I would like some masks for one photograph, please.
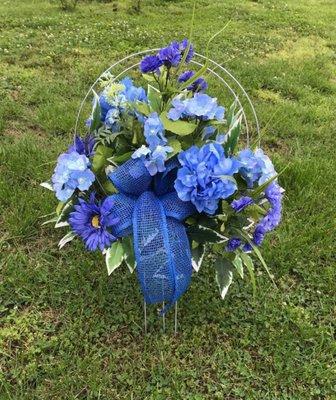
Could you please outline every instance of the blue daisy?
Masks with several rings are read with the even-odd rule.
[[[110,246],[112,242],[116,241],[117,239],[111,232],[111,227],[119,222],[119,218],[114,217],[112,213],[114,203],[111,196],[107,197],[102,203],[97,203],[93,192],[90,197],[89,202],[79,198],[79,204],[75,205],[75,211],[71,212],[68,221],[72,229],[77,235],[81,237],[84,242],[87,249],[91,251],[95,251],[99,248],[101,251]]]

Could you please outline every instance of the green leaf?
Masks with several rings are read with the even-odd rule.
[[[247,268],[249,273],[252,285],[253,293],[254,298],[256,295],[256,282],[255,278],[253,261],[249,255],[243,252],[240,255],[244,264]]]
[[[109,158],[108,161],[113,162],[111,163],[119,164],[123,163],[129,159],[130,159],[133,153],[133,151],[118,155],[115,155]]]
[[[147,96],[149,105],[150,105],[151,111],[153,111],[159,113],[161,110],[161,103],[162,101],[160,91],[154,87],[152,85],[148,84]]]
[[[59,249],[63,248],[66,244],[73,240],[77,235],[74,232],[70,231],[62,238],[58,244],[59,248]]]
[[[242,118],[241,109],[235,117],[227,133],[227,139],[224,145],[225,151],[228,154],[233,154],[233,153],[238,142],[239,137],[241,129],[241,124]]]
[[[124,259],[126,264],[129,269],[130,272],[133,273],[136,267],[136,262],[135,257],[132,237],[129,236],[122,239],[122,244],[124,251],[125,254]]]
[[[150,108],[149,108],[148,104],[142,102],[138,102],[134,104],[135,109],[142,114],[146,116],[148,116],[151,112]]]
[[[90,127],[90,133],[97,131],[102,124],[101,121],[101,108],[99,102],[99,97],[95,91],[93,91],[95,99],[94,108],[92,115],[92,121]]]
[[[59,228],[64,227],[69,225],[67,221],[70,213],[72,212],[74,207],[73,204],[72,200],[71,200],[66,203],[64,203],[60,202],[58,206],[56,212],[58,213],[59,211],[59,215],[57,221],[55,225],[55,228]]]
[[[41,224],[42,226],[52,223],[56,223],[58,220],[58,216],[56,216],[46,221]]]
[[[194,247],[191,248],[192,260],[192,265],[195,271],[198,272],[202,264],[204,258],[205,252],[205,248],[204,244],[199,244],[197,247],[193,248]]]
[[[92,171],[97,174],[101,172],[108,164],[108,160],[112,155],[114,150],[110,148],[103,145],[98,145],[95,150],[95,153],[92,162]]]
[[[228,240],[227,239],[226,237],[211,229],[200,225],[196,226],[193,226],[189,227],[187,232],[191,239],[199,243],[223,243]]]
[[[161,122],[163,123],[165,130],[169,131],[176,134],[180,136],[184,136],[189,135],[196,129],[197,125],[197,124],[190,122],[178,120],[179,121],[173,121],[167,118],[166,112],[163,112],[160,116]]]
[[[50,181],[48,181],[40,183],[40,187],[41,186],[51,191],[55,191],[54,190]]]
[[[154,74],[144,74],[146,73],[142,74],[143,77],[146,81],[151,82],[155,82],[155,79]]]
[[[120,266],[123,260],[124,256],[124,249],[120,241],[117,241],[112,244],[110,248],[108,248],[105,254],[105,257],[108,274],[109,275],[117,268]]]
[[[244,232],[240,232],[241,234],[247,241],[251,246],[259,259],[262,265],[263,266],[275,287],[276,287],[276,285],[272,276],[265,261],[262,256],[259,249],[258,248],[251,240],[248,235]]]
[[[218,285],[222,299],[224,299],[227,293],[228,289],[232,282],[233,277],[232,268],[232,262],[225,258],[218,258],[215,265],[216,271],[216,281]]]
[[[173,148],[173,152],[168,154],[168,159],[171,158],[180,152],[182,148],[181,149],[181,144],[178,139],[172,137],[168,139],[168,145]]]
[[[242,260],[239,255],[236,255],[236,256],[232,262],[236,269],[239,275],[243,280],[244,277],[244,273]]]

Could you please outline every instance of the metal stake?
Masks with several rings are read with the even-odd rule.
[[[166,326],[165,321],[165,314],[163,314],[162,317],[163,333],[165,333]],[[164,311],[165,304],[164,300],[162,304],[162,308]]]
[[[146,302],[144,299],[144,332],[146,336],[147,333],[147,313],[146,306]]]
[[[177,302],[175,302],[175,309],[174,324],[174,333],[177,334]]]

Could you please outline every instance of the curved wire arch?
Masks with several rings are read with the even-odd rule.
[[[144,50],[131,54],[117,61],[111,65],[103,72],[100,75],[93,83],[88,90],[80,105],[77,115],[75,125],[75,134],[77,134],[78,124],[83,108],[88,97],[101,78],[103,76],[122,63],[133,58],[150,53],[157,52],[158,48]],[[239,81],[234,76],[231,72],[213,60],[206,57],[196,52],[195,56],[212,63],[218,69],[223,72],[232,79],[242,92],[247,101],[252,113],[254,120],[258,137],[260,140],[260,127],[257,115],[251,99]],[[238,95],[228,82],[213,69],[207,66],[207,71],[220,80],[227,88],[236,100],[243,111],[244,124],[246,129],[247,145],[249,144],[249,128],[246,113]],[[124,69],[117,75],[113,77],[113,81],[118,79],[127,72],[138,66],[140,62],[139,60],[138,62]],[[192,63],[201,67],[205,65],[195,60],[191,60]]]

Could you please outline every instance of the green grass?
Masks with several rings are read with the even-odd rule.
[[[179,303],[179,335],[172,335],[173,315],[167,317],[168,333],[163,335],[155,311],[151,308],[148,336],[143,335],[142,301],[136,277],[120,269],[109,278],[101,255],[83,253],[82,245],[77,243],[59,252],[56,245],[63,233],[41,225],[40,215],[51,213],[57,203],[51,194],[38,186],[51,175],[57,154],[65,149],[70,140],[79,103],[90,84],[111,62],[131,52],[162,45],[174,38],[181,38],[187,34],[192,1],[183,0],[169,1],[145,0],[140,15],[129,13],[126,4],[115,14],[110,4],[86,3],[69,13],[60,11],[54,3],[35,0],[5,0],[0,3],[0,305],[0,399],[277,399],[335,399],[335,271],[336,101],[336,8],[333,0],[239,0],[199,0],[196,16],[195,44],[199,52],[204,52],[206,40],[231,18],[231,24],[212,46],[212,57],[229,68],[241,81],[253,98],[262,126],[278,110],[261,143],[272,155],[279,169],[290,163],[280,180],[286,191],[283,225],[266,242],[263,252],[277,283],[275,290],[260,266],[258,273],[258,297],[253,301],[250,282],[234,283],[224,302],[219,299],[210,256]]]

